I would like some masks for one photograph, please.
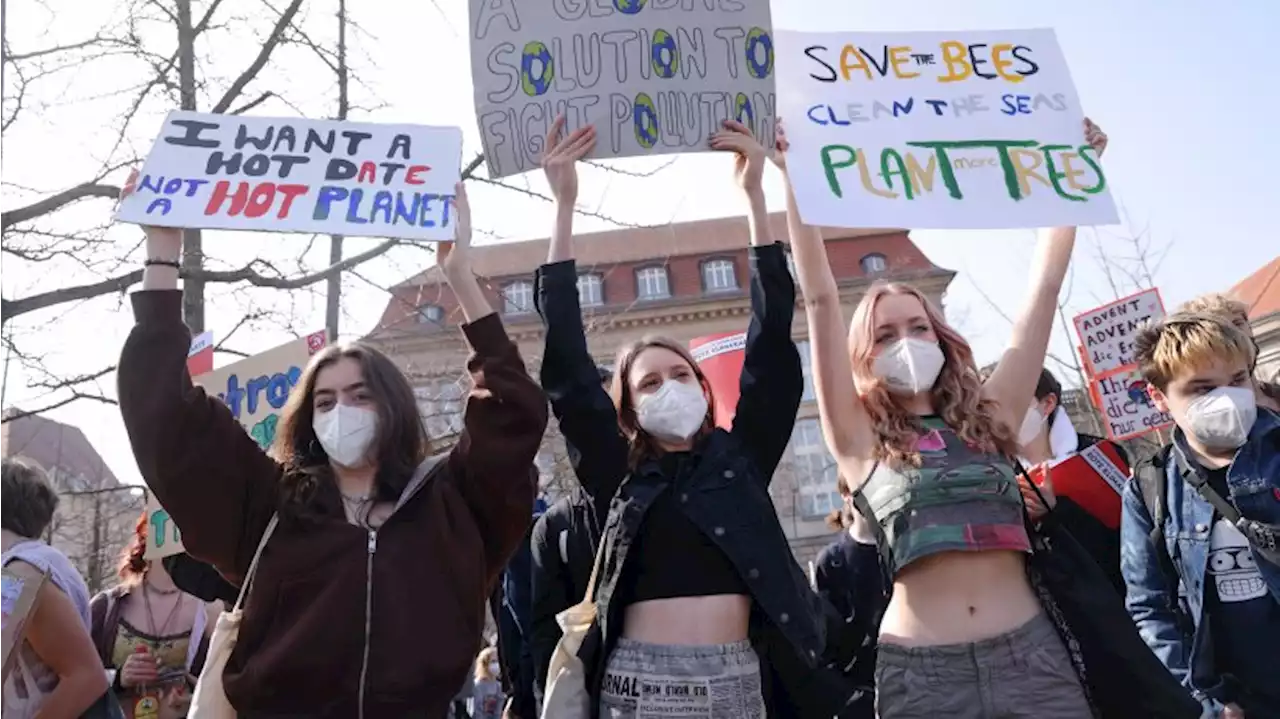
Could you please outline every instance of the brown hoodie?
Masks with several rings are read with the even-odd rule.
[[[467,364],[475,384],[466,406],[462,438],[447,456],[427,460],[415,474],[389,519],[374,532],[347,523],[336,486],[322,482],[305,520],[285,512],[267,544],[249,593],[238,642],[224,674],[226,693],[242,717],[316,717],[353,718],[442,717],[470,667],[482,635],[486,594],[521,540],[531,519],[537,476],[533,464],[547,421],[547,403],[495,314],[462,327],[473,353]],[[218,399],[193,386],[185,366],[191,335],[181,319],[181,291],[140,291],[132,295],[136,324],[124,346],[118,372],[120,407],[141,475],[182,531],[186,551],[239,582],[271,517],[279,508],[279,481],[285,469],[261,450]]]

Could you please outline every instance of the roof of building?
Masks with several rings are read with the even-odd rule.
[[[1230,295],[1247,305],[1249,319],[1254,320],[1280,311],[1280,256],[1278,256],[1254,273],[1237,284],[1229,291]]]
[[[4,411],[7,421],[0,425],[0,453],[5,457],[21,457],[35,462],[48,472],[55,468],[73,477],[80,476],[89,484],[87,488],[100,489],[119,486],[118,480],[85,435],[78,427],[37,415],[20,416],[23,412],[15,407]],[[55,487],[60,490],[71,489],[67,487]]]
[[[578,266],[631,263],[654,259],[744,249],[743,238],[748,226],[746,216],[732,216],[649,227],[631,227],[574,235]],[[528,274],[545,262],[550,238],[476,246],[473,250],[472,265],[478,276],[492,278]],[[905,230],[881,229],[870,230],[839,228],[822,228],[823,238],[829,241],[900,232]],[[433,266],[401,283],[399,287],[439,284],[444,280],[438,267]],[[776,239],[785,239],[787,234],[785,213],[778,212],[769,214],[770,225]]]

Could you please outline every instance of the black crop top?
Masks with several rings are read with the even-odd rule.
[[[720,595],[750,595],[749,589],[728,557],[680,508],[678,498],[681,491],[679,479],[658,496],[647,511],[629,554],[629,561],[620,580],[619,594],[624,606],[638,602],[658,599]],[[665,476],[678,478],[691,476],[683,465],[698,459],[687,452],[665,454],[661,461]]]

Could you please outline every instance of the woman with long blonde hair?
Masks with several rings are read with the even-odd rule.
[[[1016,435],[1041,369],[1075,238],[1075,228],[1053,228],[1042,237],[1033,265],[1029,299],[1015,325],[1009,346],[989,381],[982,383],[969,345],[928,298],[911,285],[888,282],[874,284],[858,304],[846,338],[837,285],[817,229],[802,224],[789,189],[788,222],[798,277],[807,311],[814,377],[825,439],[851,489],[850,498],[876,525],[892,583],[892,596],[880,624],[876,677],[876,712],[881,717],[1025,717],[1077,719],[1093,713],[1064,642],[1045,613],[1027,575],[1026,558],[1031,548],[1018,481],[1009,458],[1017,454]],[[1100,154],[1107,136],[1086,121],[1087,142]],[[778,150],[786,151],[785,137],[780,133]],[[1034,517],[1046,508],[1029,506]]]

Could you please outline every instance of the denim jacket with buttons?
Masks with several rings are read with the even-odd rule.
[[[1162,549],[1155,546],[1152,537],[1153,521],[1143,500],[1138,480],[1131,478],[1124,488],[1121,527],[1121,569],[1127,585],[1126,604],[1143,638],[1166,666],[1211,711],[1221,711],[1221,704],[1215,696],[1221,688],[1221,680],[1215,669],[1209,622],[1204,621],[1204,589],[1215,508],[1201,496],[1190,481],[1195,470],[1180,458],[1181,430],[1175,430],[1175,446],[1161,451],[1157,457],[1163,457],[1167,491]],[[1280,416],[1261,407],[1246,443],[1237,452],[1227,472],[1230,499],[1244,518],[1280,529]],[[1272,554],[1250,543],[1252,554],[1273,596],[1280,602],[1280,565]]]
[[[541,378],[581,483],[592,499],[604,529],[601,543],[604,556],[596,589],[598,636],[584,646],[596,646],[585,659],[593,709],[596,713],[605,663],[622,630],[623,609],[614,593],[646,514],[657,497],[679,485],[679,507],[728,557],[751,592],[753,602],[752,641],[759,654],[771,717],[833,716],[837,710],[829,705],[813,706],[821,694],[812,686],[824,644],[826,613],[792,554],[768,492],[769,484],[788,444],[803,391],[802,367],[791,333],[796,291],[780,244],[751,248],[751,315],[740,382],[740,396],[731,430],[715,429],[695,443],[699,462],[680,465],[690,476],[668,477],[657,460],[648,460],[631,469],[628,443],[619,430],[615,407],[603,388],[585,340],[573,260],[542,266],[535,277],[536,304],[547,331]]]

